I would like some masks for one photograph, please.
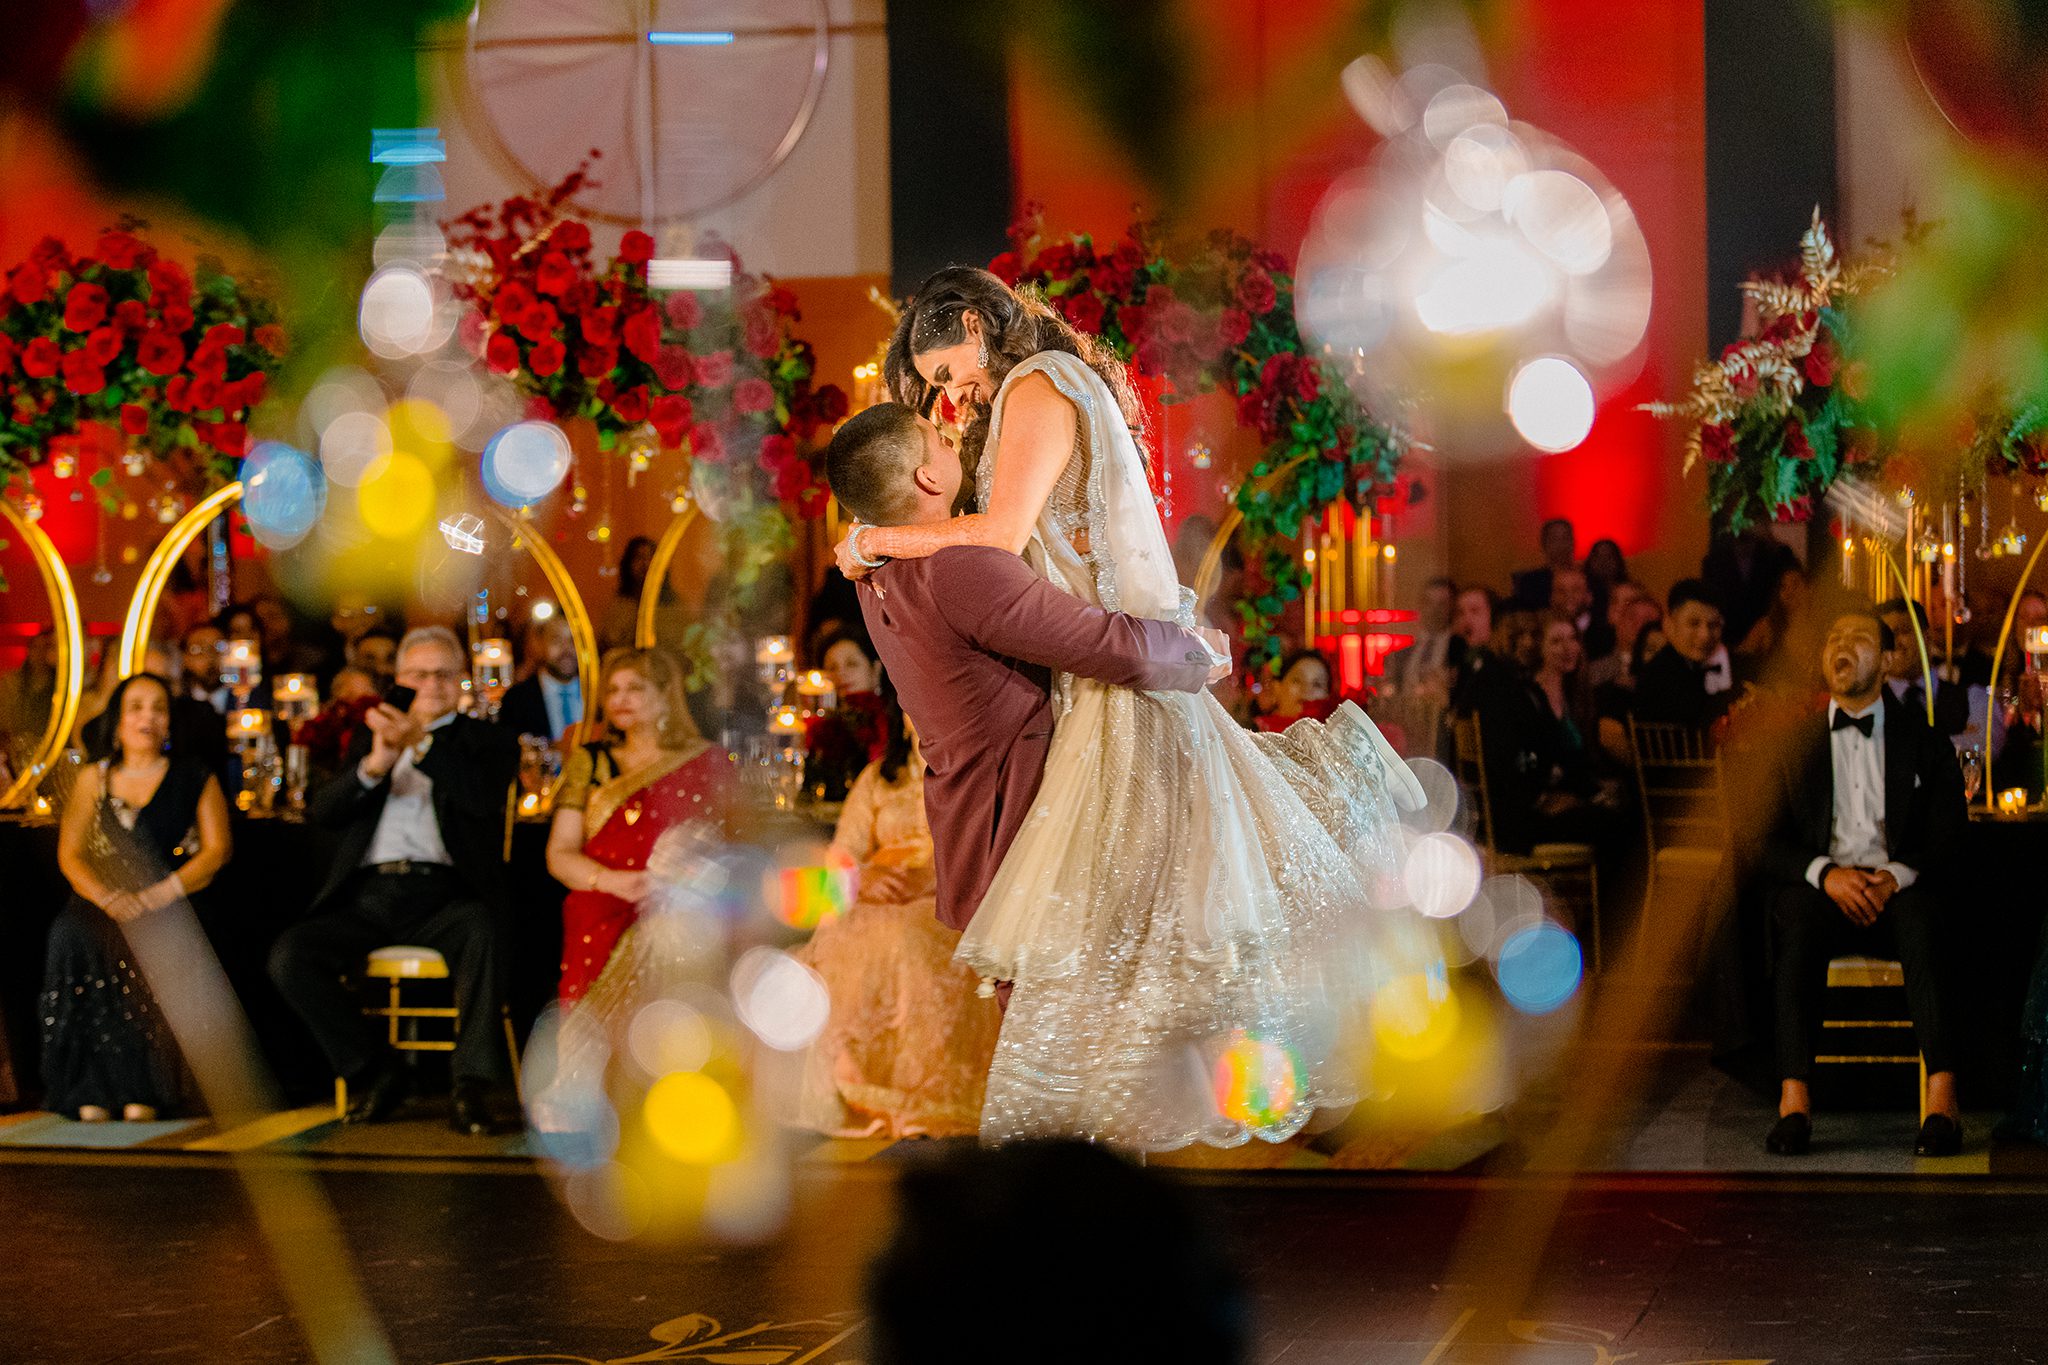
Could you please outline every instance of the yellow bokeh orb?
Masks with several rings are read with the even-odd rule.
[[[447,415],[434,403],[421,398],[405,398],[391,405],[385,419],[394,447],[416,453],[435,468],[446,462],[452,448],[453,431]]]
[[[730,1159],[739,1149],[740,1128],[738,1111],[727,1089],[702,1072],[672,1072],[655,1081],[642,1105],[646,1128],[658,1146],[675,1161],[693,1164],[710,1164]]]
[[[435,495],[434,479],[426,463],[410,453],[399,451],[375,461],[357,489],[358,508],[365,528],[385,539],[403,539],[420,531],[433,516]]]
[[[1399,977],[1381,989],[1370,1008],[1373,1039],[1386,1054],[1403,1061],[1423,1061],[1440,1053],[1456,1037],[1460,1024],[1460,1010],[1457,999],[1444,980],[1419,972]]]

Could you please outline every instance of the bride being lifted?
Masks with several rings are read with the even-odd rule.
[[[1361,710],[1347,702],[1327,724],[1304,720],[1278,736],[1241,729],[1211,694],[1141,693],[1062,674],[1055,682],[1057,721],[1038,798],[962,938],[958,955],[985,977],[1014,983],[986,1093],[983,1140],[1073,1134],[1145,1150],[1290,1137],[1316,1108],[1354,1103],[1363,1087],[1342,1046],[1378,981],[1419,966],[1422,945],[1399,914],[1397,803],[1419,807],[1421,788]],[[923,415],[944,395],[963,422],[958,448],[978,509],[935,526],[855,526],[837,550],[840,567],[855,578],[885,557],[920,558],[952,545],[996,546],[1020,554],[1053,585],[1100,607],[1192,625],[1194,595],[1179,584],[1141,454],[1142,415],[1122,365],[1107,347],[982,269],[948,268],[927,279],[900,317],[883,364],[891,395]],[[1217,1103],[1209,1079],[1249,1069],[1264,1100]]]

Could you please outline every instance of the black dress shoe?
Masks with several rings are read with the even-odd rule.
[[[1780,1117],[1768,1134],[1765,1144],[1768,1153],[1784,1156],[1801,1156],[1807,1153],[1810,1146],[1812,1127],[1808,1114],[1795,1112]]]
[[[469,1136],[485,1136],[495,1132],[495,1122],[482,1087],[472,1084],[458,1083],[452,1091],[449,1122],[452,1131]]]
[[[360,1086],[357,1095],[344,1116],[344,1121],[351,1124],[380,1122],[391,1117],[409,1095],[409,1080],[407,1074],[402,1068],[389,1067],[376,1073]]]
[[[1914,1150],[1917,1157],[1951,1157],[1961,1153],[1962,1133],[1958,1122],[1944,1114],[1932,1113],[1924,1120],[1917,1137]]]

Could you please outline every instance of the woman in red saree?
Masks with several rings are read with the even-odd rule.
[[[659,835],[692,820],[721,821],[731,780],[726,756],[701,739],[684,704],[683,669],[664,650],[615,649],[605,655],[600,674],[602,738],[577,748],[566,763],[547,849],[547,868],[570,890],[563,903],[564,941],[559,994],[566,1003],[581,999],[603,970],[649,889],[646,867]]]

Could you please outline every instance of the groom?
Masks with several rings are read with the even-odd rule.
[[[922,559],[886,561],[858,584],[863,614],[873,641],[916,731],[928,769],[925,804],[935,850],[937,917],[951,929],[965,929],[1036,797],[1055,724],[1049,683],[1055,670],[1141,690],[1197,692],[1230,669],[1220,632],[1197,633],[1167,622],[1104,611],[1050,585],[1017,555],[995,548],[958,546]],[[959,459],[932,424],[901,404],[883,403],[855,415],[840,428],[826,452],[827,479],[842,506],[871,526],[941,523],[951,518],[963,475]]]

